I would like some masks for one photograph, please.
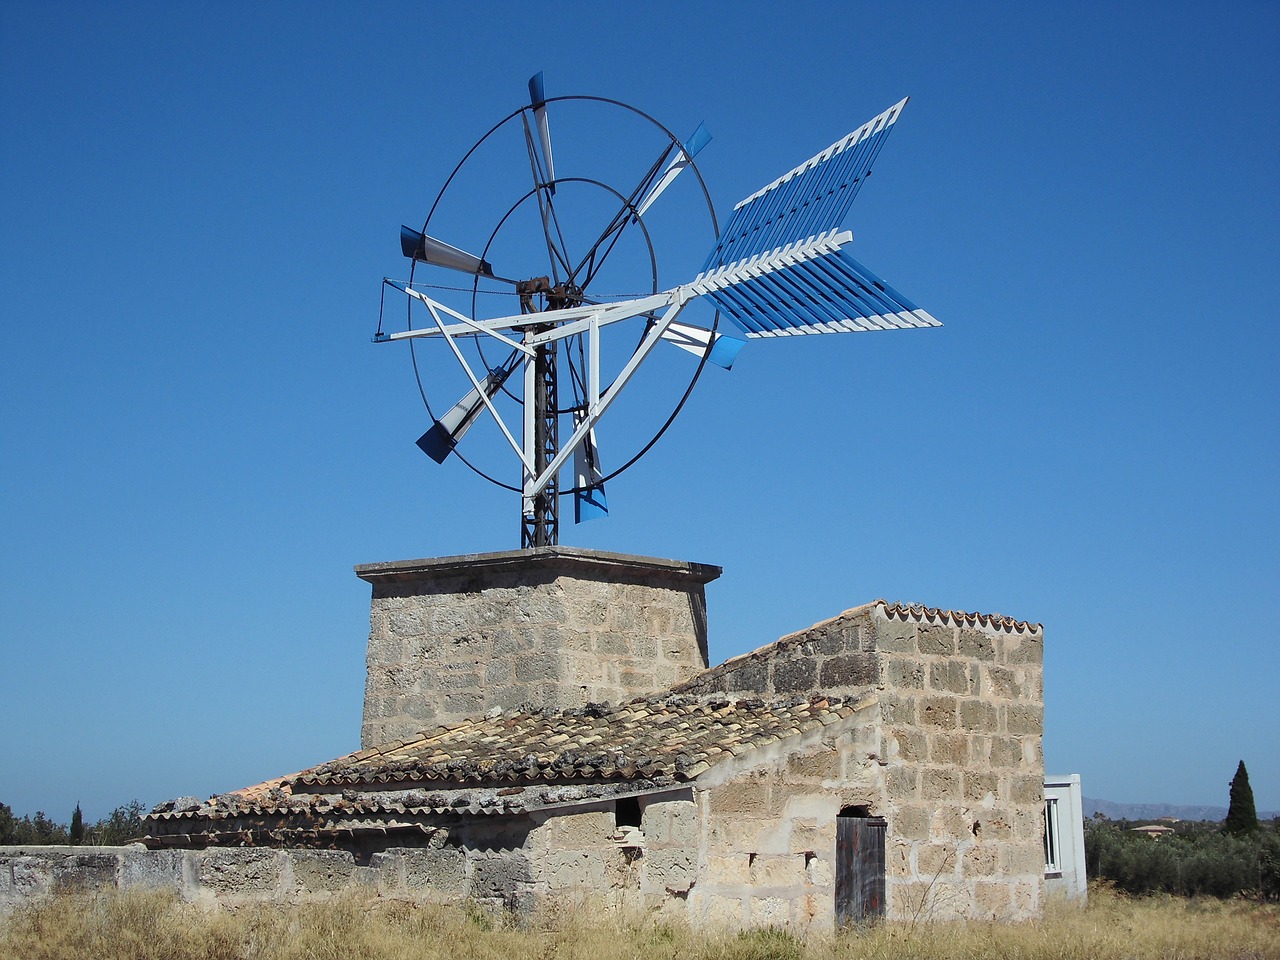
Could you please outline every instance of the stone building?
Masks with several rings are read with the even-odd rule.
[[[873,601],[708,670],[703,586],[720,573],[716,567],[559,548],[356,568],[374,586],[362,750],[308,770],[211,799],[163,803],[146,818],[152,848],[272,847],[325,852],[329,887],[366,881],[422,897],[463,898],[524,910],[544,898],[604,897],[615,904],[682,913],[693,923],[828,928],[881,913],[892,919],[1031,918],[1043,902],[1042,628],[1011,618]]]

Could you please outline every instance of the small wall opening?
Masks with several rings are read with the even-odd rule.
[[[615,825],[620,828],[626,826],[640,828],[642,820],[642,811],[639,798],[635,797],[620,798],[615,803]]]

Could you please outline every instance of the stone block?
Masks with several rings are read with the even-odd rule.
[[[746,853],[731,853],[726,855],[708,854],[706,861],[706,883],[713,886],[746,887],[751,886],[750,854]]]
[[[959,858],[955,845],[947,844],[923,844],[916,849],[918,876],[930,879],[958,874]]]
[[[897,760],[908,763],[922,763],[926,761],[928,756],[927,741],[925,734],[917,730],[909,728],[894,728],[886,732],[887,738],[891,738],[897,745]]]
[[[961,655],[984,661],[995,661],[995,645],[991,636],[979,630],[965,628],[960,630],[958,644],[958,651]]]
[[[197,876],[200,884],[220,894],[236,896],[268,893],[277,890],[281,880],[282,854],[275,850],[252,848],[223,848],[204,851],[199,860]]]
[[[124,849],[119,855],[118,883],[122,889],[135,887],[144,888],[182,890],[185,852],[176,850],[156,850]]]
[[[660,888],[672,893],[683,893],[689,890],[696,879],[697,871],[696,855],[693,850],[681,848],[647,850],[644,859],[644,875],[646,888]]]
[[[961,766],[969,762],[969,738],[963,734],[930,734],[928,738],[929,744],[929,761],[934,764]]]
[[[775,663],[773,671],[773,690],[778,693],[792,693],[807,692],[817,689],[817,669],[816,660],[809,658],[805,658]]]
[[[596,849],[611,842],[612,835],[616,827],[613,811],[592,811],[582,813],[553,816],[546,822],[545,833],[549,847],[553,850],[581,850]]]
[[[749,901],[749,915],[747,921],[750,926],[757,927],[775,926],[780,927],[786,926],[790,919],[790,901],[779,897],[752,897]]]
[[[690,895],[692,912],[696,923],[714,929],[730,929],[742,927],[746,916],[746,909],[744,898],[727,896],[716,894],[698,894],[696,889]]]
[[[920,722],[922,726],[950,729],[956,727],[958,714],[956,697],[948,696],[923,697],[920,702]]]
[[[885,680],[892,687],[911,689],[923,689],[925,684],[925,668],[923,664],[915,659],[903,657],[889,657],[885,669]]]
[[[1014,803],[1027,804],[1039,804],[1043,802],[1043,780],[1040,776],[1028,775],[1018,775],[1012,778],[1010,785],[1010,798]]]
[[[970,683],[967,671],[963,664],[954,660],[950,660],[931,664],[929,668],[929,685],[931,690],[961,694],[966,694],[970,692]]]
[[[115,886],[117,881],[118,859],[116,853],[93,853],[85,852],[59,858],[53,862],[53,890],[66,892],[89,891]]]
[[[982,700],[962,700],[959,705],[961,726],[966,730],[970,731],[987,733],[996,732],[999,728],[999,715],[998,708],[991,704]]]
[[[1006,711],[1006,731],[1012,735],[1041,735],[1043,731],[1043,708],[1037,705],[1010,705]]]
[[[1011,918],[1013,906],[1013,890],[1010,884],[997,881],[979,881],[974,884],[975,907],[979,917],[997,920],[1006,920]]]
[[[918,653],[916,642],[916,628],[913,623],[896,620],[879,620],[876,624],[872,641],[873,649],[889,653]]]
[[[767,814],[770,808],[769,786],[766,782],[752,781],[738,781],[726,783],[710,791],[710,809],[713,814],[746,815],[754,815],[758,816]]]
[[[29,856],[21,856],[13,860],[10,865],[11,882],[9,884],[11,895],[20,902],[41,896],[50,892],[54,885],[54,872],[53,863],[48,859]]]
[[[356,867],[353,856],[346,851],[292,849],[284,852],[290,864],[295,888],[301,892],[308,893],[335,892],[353,884]]]
[[[890,818],[889,833],[908,840],[927,840],[931,835],[931,826],[932,814],[929,809],[918,806],[903,806]]]
[[[921,774],[921,797],[927,801],[932,800],[937,801],[942,800],[956,802],[960,800],[961,794],[961,777],[959,771],[951,769],[925,769]]]
[[[1007,843],[1002,845],[999,852],[1000,870],[1007,876],[1043,875],[1045,864],[1043,844],[1024,841],[1019,843]]]
[[[751,692],[764,693],[768,691],[768,672],[767,665],[762,661],[756,660],[726,672],[726,687],[728,692]]]
[[[964,850],[961,859],[961,871],[963,876],[969,878],[977,878],[988,877],[996,874],[999,867],[998,848],[992,845],[974,844]]]
[[[842,687],[863,687],[873,685],[879,682],[878,660],[875,654],[858,652],[842,656],[834,656],[822,663],[820,673],[820,682],[823,689]]]
[[[790,821],[789,847],[787,852],[796,853],[821,852],[833,848],[835,837],[835,822],[827,820],[820,823],[815,818],[792,817]]]
[[[1006,641],[1005,650],[1006,662],[1010,664],[1023,664],[1039,666],[1043,664],[1043,637],[1034,635],[1020,635],[1015,642]]]
[[[403,864],[405,885],[410,892],[427,892],[460,897],[468,892],[468,881],[466,873],[466,856],[461,849],[450,847],[422,849],[405,849],[400,851]]]
[[[913,800],[919,798],[919,770],[913,766],[896,766],[889,770],[886,783],[889,796],[896,800]]]
[[[836,779],[841,776],[841,756],[834,748],[826,748],[814,753],[794,755],[788,759],[787,766],[790,773],[801,778],[824,780]]]
[[[1022,746],[1018,740],[1010,737],[993,737],[988,757],[990,765],[997,767],[1016,767],[1021,764],[1023,757],[1023,751]]]
[[[753,885],[758,888],[787,887],[805,884],[807,877],[804,854],[785,854],[781,855],[757,855],[751,865],[751,876]]]
[[[879,703],[882,721],[886,724],[914,725],[917,721],[916,698],[897,694],[889,691],[885,691],[879,695]]]
[[[988,697],[1007,700],[1017,699],[1019,690],[1013,671],[1003,667],[995,666],[989,666],[984,669],[985,679],[985,688]]]
[[[917,644],[920,654],[951,656],[956,653],[956,646],[955,629],[951,627],[942,625],[923,625],[918,628]]]
[[[819,887],[831,887],[834,882],[834,868],[831,860],[820,856],[811,856],[806,859],[805,863],[806,879],[809,884]]]
[[[541,878],[553,892],[577,888],[584,888],[597,891],[606,890],[609,885],[606,878],[606,866],[604,854],[598,851],[575,850],[548,853],[542,863],[537,864]]]
[[[521,888],[532,881],[532,868],[522,851],[511,851],[504,854],[482,855],[474,858],[472,865],[470,894],[478,898],[502,899],[506,904],[518,899]]]
[[[998,797],[998,789],[999,779],[995,773],[970,770],[964,770],[963,775],[963,796],[966,801],[976,804],[993,801]]]

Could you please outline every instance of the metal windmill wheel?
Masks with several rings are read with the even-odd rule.
[[[671,425],[708,361],[729,368],[745,339],[940,325],[842,251],[853,235],[838,228],[906,100],[738,204],[722,232],[694,158],[711,138],[701,125],[687,142],[635,107],[601,97],[546,97],[540,73],[529,81],[530,102],[500,120],[463,156],[438,193],[421,230],[401,227],[402,253],[413,261],[409,282],[383,281],[407,297],[407,329],[386,334],[380,325],[374,341],[410,340],[420,392],[434,422],[417,444],[438,463],[454,454],[489,481],[522,494],[522,548],[558,543],[560,496],[574,495],[577,521],[606,513],[603,483],[635,463]],[[660,377],[673,400],[643,402],[650,426],[608,472],[596,444],[596,425],[644,367],[661,365],[655,348],[665,340],[697,357],[680,374]],[[485,414],[520,465],[521,485],[511,485],[458,449],[459,440]],[[697,232],[692,206],[712,247],[692,281],[665,287],[658,254],[668,243],[683,248]],[[467,394],[447,410],[430,402],[438,379],[419,347],[429,345],[455,362]],[[586,108],[604,116],[586,128],[587,154],[553,145],[552,131]],[[687,248],[676,263],[686,277],[695,271]],[[681,316],[698,309],[706,311],[700,324]],[[512,154],[522,169],[514,182],[510,170]],[[560,483],[572,457],[573,483]],[[455,246],[436,237],[467,238]],[[676,207],[655,203],[665,194]]]

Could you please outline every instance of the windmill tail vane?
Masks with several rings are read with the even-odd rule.
[[[622,209],[577,268],[559,248],[550,116],[560,98],[546,98],[542,73],[529,82],[530,105],[519,111],[552,273],[516,282],[497,275],[488,260],[408,227],[401,227],[402,253],[413,262],[513,285],[521,298],[520,313],[484,318],[457,311],[409,282],[383,281],[425,309],[430,321],[421,327],[375,335],[375,341],[444,341],[473,388],[433,424],[417,443],[437,463],[446,460],[481,413],[489,413],[521,465],[522,547],[548,546],[558,542],[558,497],[573,492],[577,522],[606,514],[605,479],[596,442],[597,425],[646,359],[664,341],[700,358],[728,370],[746,340],[802,335],[936,327],[941,324],[846,252],[854,236],[841,226],[908,100],[904,99],[737,204],[711,248],[700,272],[690,281],[647,295],[614,302],[591,302],[585,288],[594,275],[597,250],[608,251],[626,225],[640,222],[686,168],[696,171],[695,158],[711,138],[702,124],[686,143],[674,140],[629,196]],[[602,377],[600,356],[614,325],[644,317],[645,333],[615,375]],[[557,404],[557,349],[563,349],[578,402],[568,409]],[[461,346],[478,342],[501,346],[507,358],[495,368],[469,361]],[[680,321],[684,309],[703,297],[717,309],[717,323],[709,328]],[[494,402],[499,393],[515,388],[523,398],[517,430],[507,424]],[[572,456],[574,487],[561,491],[556,478]],[[718,327],[721,314],[737,328],[733,336]],[[568,437],[560,436],[559,415],[568,414]],[[540,311],[533,294],[542,295]]]

